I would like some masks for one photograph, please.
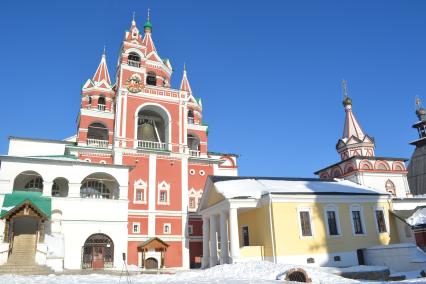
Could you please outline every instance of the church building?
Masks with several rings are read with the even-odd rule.
[[[403,198],[410,195],[410,191],[407,179],[407,170],[405,166],[407,159],[403,158],[385,157],[375,156],[375,143],[374,138],[368,135],[363,129],[356,118],[352,108],[352,100],[348,95],[346,81],[342,81],[344,96],[343,104],[345,111],[345,119],[342,137],[338,141],[335,148],[340,156],[340,161],[315,172],[321,179],[328,179],[337,178],[349,180],[358,184],[379,189],[384,189],[395,197]]]
[[[114,79],[110,77],[105,50],[93,77],[85,82],[82,88],[76,135],[62,141],[11,137],[8,154],[0,157],[0,195],[3,242],[0,247],[0,264],[8,264],[13,260],[19,263],[24,258],[35,264],[45,264],[56,270],[86,268],[90,269],[121,268],[123,252],[128,264],[146,268],[187,268],[200,266],[202,250],[202,219],[196,212],[207,176],[214,175],[237,176],[237,155],[208,151],[208,127],[203,118],[202,100],[194,96],[185,67],[179,88],[173,88],[170,83],[173,70],[170,60],[159,55],[153,40],[153,28],[148,11],[148,18],[141,31],[133,19],[121,45]],[[29,242],[34,244],[35,249],[20,251]]]

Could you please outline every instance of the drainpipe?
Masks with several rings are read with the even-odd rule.
[[[274,232],[274,228],[272,216],[272,199],[270,195],[270,194],[268,195],[269,201],[269,214],[270,228],[270,232],[272,245],[272,249],[273,259],[274,263],[277,263],[277,260],[275,250],[275,243]]]

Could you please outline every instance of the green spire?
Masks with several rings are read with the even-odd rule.
[[[147,21],[145,22],[144,27],[145,30],[150,30],[151,32],[152,28],[152,24],[150,20],[150,9],[148,9]]]

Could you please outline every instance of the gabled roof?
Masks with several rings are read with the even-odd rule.
[[[1,209],[0,218],[8,218],[9,215],[15,212],[20,210],[22,206],[23,206],[27,203],[33,206],[36,211],[46,219],[50,218],[51,214],[51,198],[42,196],[42,192],[17,191],[16,188],[12,194],[6,194],[4,199],[3,204]]]
[[[139,248],[143,248],[150,245],[150,244],[155,246],[156,245],[155,242],[161,248],[168,248],[169,246],[169,244],[168,244],[159,238],[157,237],[153,237],[145,241],[138,245]]]
[[[142,41],[142,43],[146,48],[145,52],[145,56],[147,56],[151,54],[153,52],[157,52],[150,32],[146,32]],[[161,58],[160,61],[162,61]]]

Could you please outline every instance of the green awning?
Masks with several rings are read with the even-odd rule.
[[[14,190],[12,194],[6,194],[4,199],[3,204],[1,209],[0,218],[2,218],[15,208],[23,204],[27,201],[31,202],[42,213],[48,218],[52,217],[51,216],[51,198],[42,196],[41,192],[18,191]]]

